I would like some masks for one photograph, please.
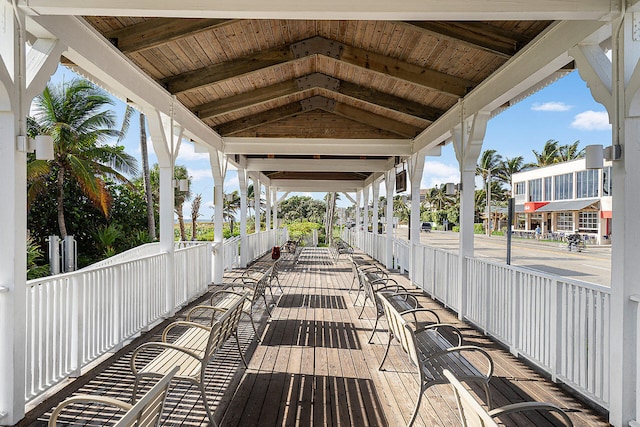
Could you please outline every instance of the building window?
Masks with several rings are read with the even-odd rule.
[[[523,181],[524,182],[519,182],[515,183],[515,195],[524,195],[525,193],[525,182]]]
[[[554,200],[565,200],[573,198],[573,173],[567,173],[569,174],[559,175],[554,177],[555,185],[555,189]]]
[[[598,170],[589,170],[581,171],[576,173],[577,194],[577,198],[589,198],[598,197]]]
[[[552,177],[545,177],[544,180],[544,198],[543,200],[549,201],[553,200],[552,187]]]
[[[543,200],[542,195],[542,179],[537,179],[533,180],[529,180],[529,201],[535,202]]]
[[[612,196],[612,174],[611,176],[612,169],[610,165],[609,167],[607,167],[603,168],[603,189],[602,196]]]
[[[580,231],[589,232],[597,232],[598,228],[599,217],[598,216],[598,212],[594,211],[584,211],[579,213],[579,227],[578,227]]]
[[[573,213],[569,212],[559,212],[556,217],[556,230],[559,231],[573,232],[575,228],[573,222]]]

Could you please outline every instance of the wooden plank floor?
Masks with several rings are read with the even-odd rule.
[[[334,263],[325,248],[305,248],[294,265],[291,254],[283,254],[283,271],[280,276],[284,292],[275,292],[271,318],[261,305],[255,309],[260,343],[247,320],[241,322],[239,333],[242,347],[249,362],[249,369],[243,369],[234,342],[228,343],[207,370],[207,394],[220,426],[405,426],[412,412],[418,388],[416,371],[398,347],[393,344],[383,371],[378,370],[387,342],[384,320],[379,324],[372,343],[368,343],[375,318],[374,309],[368,304],[360,320],[361,300],[353,307],[357,292],[348,292],[353,278],[348,260]],[[456,324],[462,330],[467,342],[485,348],[495,361],[496,369],[491,384],[494,406],[531,400],[552,402],[567,410],[576,426],[607,426],[605,420],[530,369],[524,364],[477,331],[458,321],[454,314],[416,291],[422,306],[434,309],[444,322]],[[111,359],[30,413],[20,426],[43,426],[56,403],[73,393],[96,393],[127,400],[134,382],[128,363],[131,351],[143,341],[158,340],[163,324],[119,352]],[[196,387],[175,382],[166,405],[162,426],[207,426],[207,419]],[[456,407],[448,385],[438,385],[426,390],[415,426],[459,426]],[[100,408],[75,412],[60,425],[108,425],[115,414]],[[534,415],[502,420],[505,425],[554,425],[553,420]],[[410,285],[405,276],[393,275],[401,284]],[[477,389],[479,399],[484,400],[484,393]]]

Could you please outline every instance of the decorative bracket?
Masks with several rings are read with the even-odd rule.
[[[314,96],[309,98],[301,100],[300,103],[304,112],[311,111],[317,109],[319,109],[330,112],[334,110],[336,102],[322,96]]]
[[[340,85],[340,80],[331,77],[321,73],[313,73],[306,76],[301,77],[295,80],[297,86],[300,91],[304,90],[316,88],[322,88],[333,91],[337,91]]]
[[[316,54],[321,54],[335,59],[339,59],[344,48],[344,44],[321,37],[317,36],[292,44],[290,47],[291,51],[296,59],[305,57]]]

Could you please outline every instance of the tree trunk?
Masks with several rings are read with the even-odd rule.
[[[325,235],[326,235],[325,239],[327,244],[331,245],[333,241],[333,228],[336,198],[336,193],[332,191],[329,195],[327,202],[327,209],[326,213],[327,215],[325,223],[326,225]]]
[[[149,236],[152,241],[156,239],[156,231],[154,210],[152,192],[150,181],[150,171],[148,157],[145,114],[140,113],[140,142],[143,172],[143,178],[145,194],[147,215],[148,229]]]
[[[59,229],[62,240],[67,236],[67,231],[65,222],[63,201],[64,203],[64,179],[65,171],[63,167],[58,170],[57,181],[57,193],[58,191],[57,200],[57,209]]]
[[[191,240],[197,240],[197,220],[200,215],[199,212],[201,201],[201,196],[199,193],[194,199],[192,203],[192,209],[191,216],[192,220],[191,227]]]
[[[182,242],[187,240],[183,214],[183,207],[181,203],[179,206],[176,206],[176,213],[178,218],[180,233],[181,238]]]

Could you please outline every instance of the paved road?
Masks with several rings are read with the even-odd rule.
[[[588,247],[586,251],[581,253],[569,252],[564,244],[543,242],[538,242],[531,240],[513,239],[511,264],[546,272],[574,279],[607,286],[611,284],[611,250],[610,246],[598,247]],[[482,258],[488,258],[502,263],[506,262],[506,238],[497,236],[489,237],[481,235],[475,235],[475,256]],[[433,231],[428,233],[421,232],[421,242],[427,244],[441,248],[457,251],[459,247],[458,238],[458,233]],[[403,235],[403,228],[398,231]]]

